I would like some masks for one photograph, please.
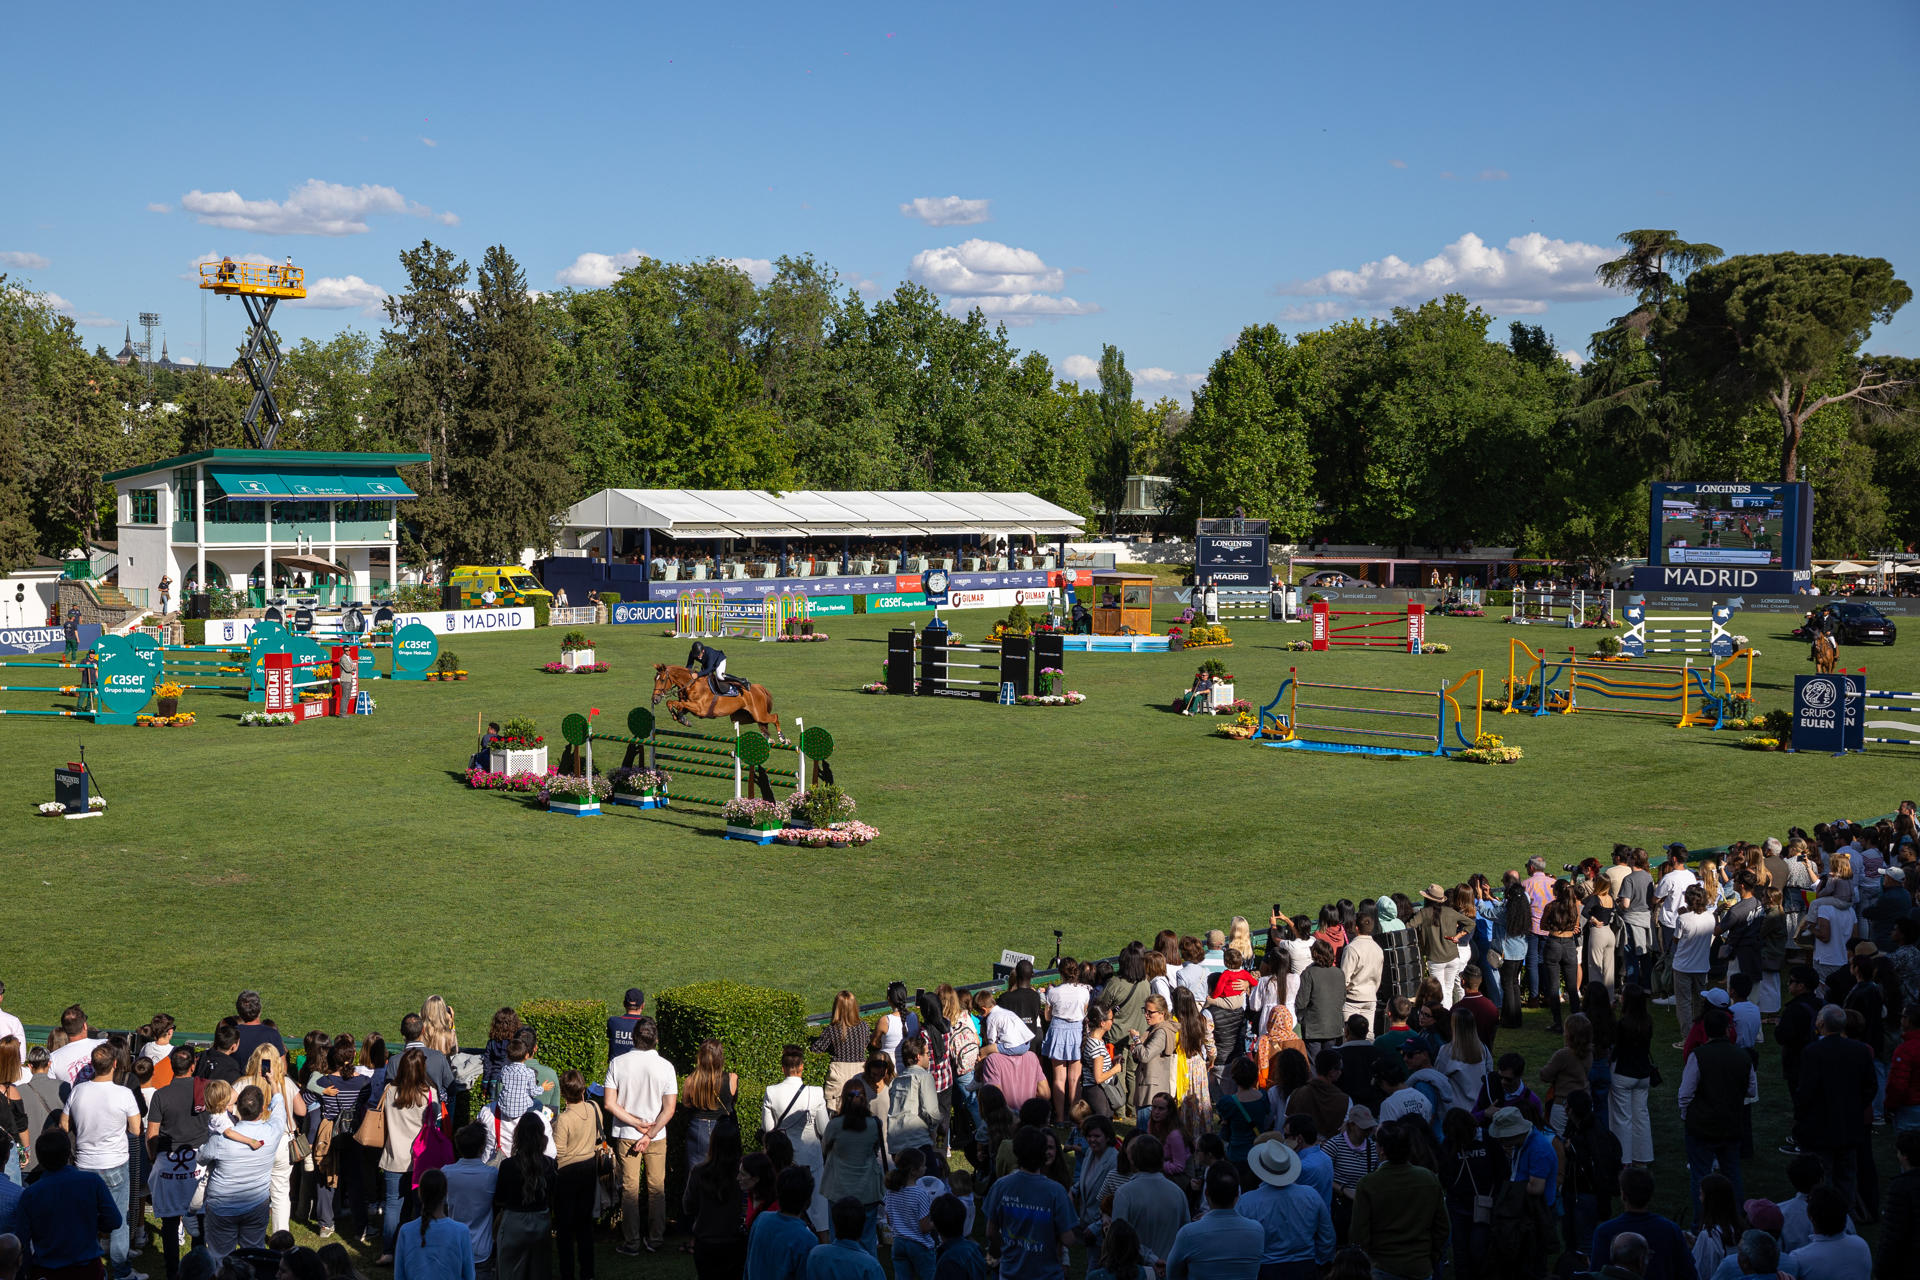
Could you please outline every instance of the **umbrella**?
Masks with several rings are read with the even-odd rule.
[[[1842,576],[1869,573],[1876,571],[1872,566],[1860,564],[1849,560],[1841,560],[1824,567],[1823,572]]]

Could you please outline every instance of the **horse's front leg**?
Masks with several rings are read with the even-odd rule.
[[[686,728],[689,723],[686,716],[687,711],[691,708],[688,702],[670,700],[667,704],[667,709],[675,721]]]

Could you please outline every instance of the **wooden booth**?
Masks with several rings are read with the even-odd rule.
[[[1091,574],[1093,590],[1092,625],[1094,635],[1152,634],[1152,594],[1154,579],[1151,575],[1114,571],[1096,571]]]

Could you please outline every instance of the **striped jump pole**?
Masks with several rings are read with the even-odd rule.
[[[1336,647],[1386,648],[1416,654],[1421,652],[1426,638],[1424,605],[1411,602],[1401,611],[1332,610],[1325,600],[1313,602],[1311,617],[1311,647],[1314,652]],[[1377,618],[1382,620],[1333,626],[1333,619],[1348,618]]]
[[[1479,698],[1474,698],[1473,737],[1465,732],[1466,717],[1457,695],[1471,682],[1483,693],[1484,671],[1470,671],[1458,681],[1428,690],[1309,681],[1300,679],[1297,669],[1292,667],[1275,700],[1262,708],[1255,738],[1265,745],[1328,753],[1392,757],[1442,756],[1473,745],[1480,733]],[[1383,743],[1337,741],[1327,735],[1387,740]],[[1381,699],[1405,699],[1401,705],[1377,705]],[[1274,709],[1284,698],[1288,710],[1276,714]],[[1349,723],[1336,717],[1359,717]]]

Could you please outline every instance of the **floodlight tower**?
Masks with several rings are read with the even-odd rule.
[[[145,337],[140,349],[147,381],[151,385],[153,379],[152,334],[161,324],[161,317],[159,313],[141,312],[138,317],[145,333]]]
[[[271,316],[280,298],[305,298],[304,270],[291,264],[279,265],[236,262],[226,259],[200,264],[200,288],[241,298],[252,325],[239,362],[254,387],[254,394],[242,421],[246,431],[258,448],[271,449],[284,420],[271,389],[282,356],[270,325]],[[264,412],[264,431],[256,424]]]

